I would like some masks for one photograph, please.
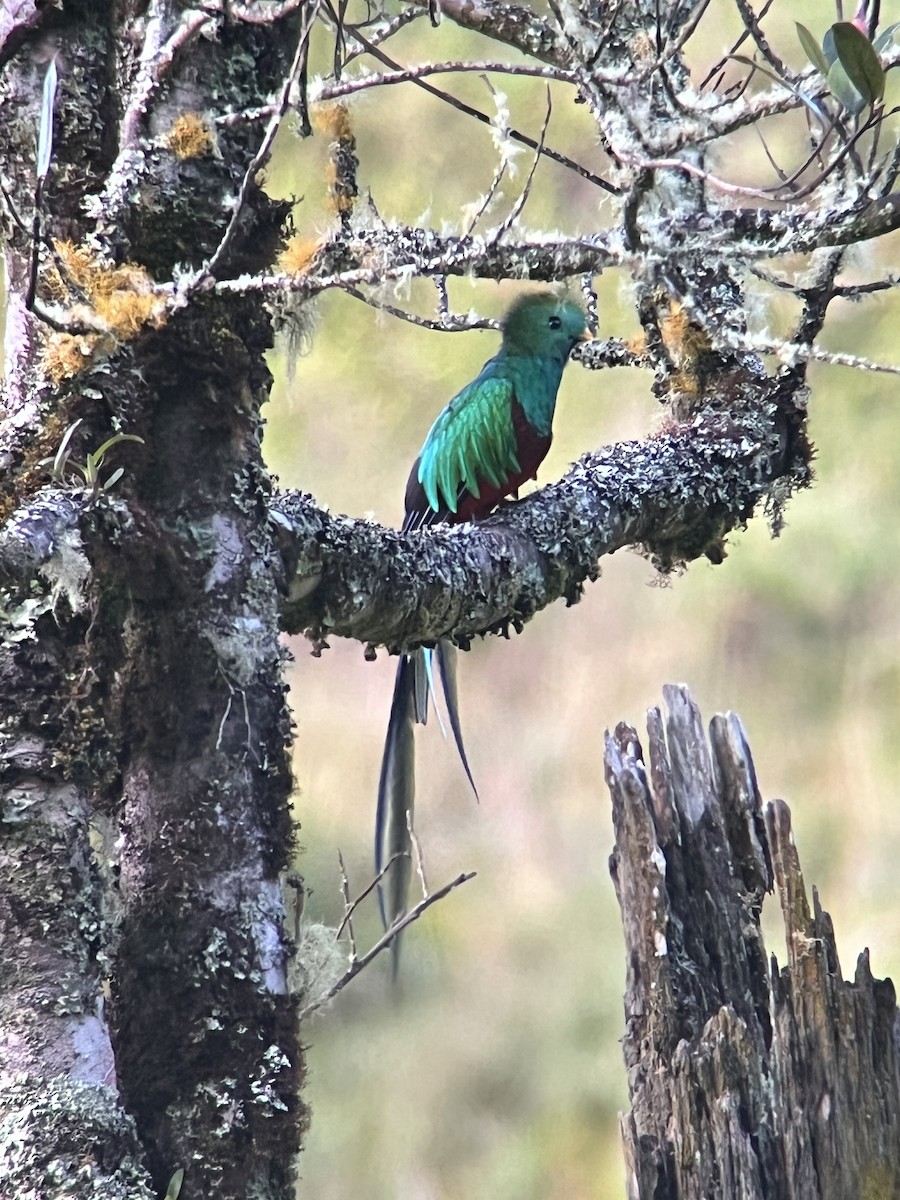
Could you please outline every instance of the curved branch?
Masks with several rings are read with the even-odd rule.
[[[569,84],[574,83],[574,76],[564,68],[551,65],[514,64],[495,61],[460,61],[426,62],[392,71],[355,77],[330,84],[323,83],[311,93],[310,100],[314,103],[329,101],[356,94],[367,89],[417,81],[430,75],[470,73],[483,74],[497,74],[555,80]]]
[[[324,243],[311,268],[307,273],[248,276],[219,280],[213,288],[218,295],[244,295],[254,293],[295,293],[304,298],[329,289],[382,283],[399,278],[472,275],[482,278],[531,280],[545,282],[596,272],[619,261],[621,254],[614,237],[602,233],[583,239],[542,238],[503,243],[489,243],[483,236],[445,236],[433,230],[421,228],[358,231],[349,238],[340,237]],[[170,304],[176,308],[183,304],[184,289],[172,289]]]
[[[457,24],[515,48],[545,62],[561,66],[569,66],[570,56],[559,32],[529,9],[515,4],[491,2],[484,0],[441,0],[441,12]]]
[[[287,632],[303,632],[321,644],[329,634],[385,645],[393,652],[448,636],[463,645],[474,636],[517,628],[554,600],[578,601],[585,581],[597,579],[599,558],[631,545],[643,549],[663,571],[702,555],[721,562],[725,535],[748,520],[761,500],[784,499],[793,487],[808,484],[810,449],[802,430],[802,412],[791,397],[797,382],[785,374],[769,381],[767,401],[742,414],[706,410],[690,424],[653,439],[616,444],[585,455],[561,481],[473,526],[439,527],[406,535],[368,521],[325,513],[308,494],[285,493],[273,504],[275,519],[289,532],[283,548],[292,580],[282,620]]]
[[[661,245],[705,249],[713,236],[722,254],[731,257],[745,257],[749,248],[757,252],[764,249],[767,257],[783,254],[805,253],[822,247],[850,245],[880,237],[900,227],[900,196],[891,194],[872,200],[866,199],[841,207],[824,207],[813,212],[797,212],[788,208],[777,211],[763,208],[725,209],[697,214],[689,220],[664,219],[659,222],[656,235]]]

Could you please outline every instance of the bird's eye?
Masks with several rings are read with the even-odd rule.
[[[552,315],[548,321],[549,329],[557,330],[561,328],[561,318],[557,315]]]

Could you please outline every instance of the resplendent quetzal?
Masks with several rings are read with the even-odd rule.
[[[550,292],[528,293],[511,306],[502,324],[502,346],[474,380],[453,397],[434,422],[410,474],[406,490],[404,532],[441,522],[457,523],[484,518],[504,497],[514,496],[525,481],[534,478],[550,447],[555,406],[563,369],[575,344],[591,338],[581,307]],[[376,874],[397,855],[378,894],[386,927],[405,912],[411,868],[408,817],[414,806],[414,724],[426,722],[429,692],[434,692],[434,666],[436,662],[453,734],[469,783],[476,790],[465,752],[459,719],[455,675],[456,649],[449,640],[441,640],[434,649],[423,648],[400,656],[379,782],[375,842]]]

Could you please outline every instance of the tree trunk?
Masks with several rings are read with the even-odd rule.
[[[10,292],[3,419],[0,429],[2,542],[0,767],[2,984],[0,991],[0,1195],[161,1195],[179,1166],[186,1169],[182,1197],[285,1199],[293,1194],[294,1164],[305,1112],[299,1099],[302,1065],[293,999],[288,993],[280,875],[292,852],[288,737],[277,618],[285,574],[272,540],[258,413],[271,381],[262,356],[272,341],[269,313],[255,300],[204,295],[164,313],[153,282],[210,262],[219,249],[232,272],[263,267],[285,211],[265,198],[250,167],[261,134],[252,120],[217,129],[207,123],[219,103],[237,114],[262,104],[283,80],[295,49],[299,18],[251,25],[165,2],[143,5],[75,1],[23,15],[2,77],[0,155],[15,211],[32,218],[35,131],[48,128],[41,98],[53,52],[59,78],[50,170],[41,208],[54,255],[43,254],[36,296],[42,313],[57,312],[55,333],[29,310],[31,238],[5,203],[4,246]],[[89,459],[116,430],[140,436],[144,444],[122,443],[90,479]],[[242,179],[241,226],[228,244],[224,234]],[[103,854],[92,854],[88,819],[106,838]]]
[[[648,715],[649,763],[646,767],[635,730],[623,724],[607,737],[606,776],[612,794],[616,844],[610,866],[622,912],[627,951],[625,1056],[632,1107],[623,1124],[629,1196],[634,1200],[835,1200],[900,1196],[900,1077],[896,1044],[900,1033],[893,983],[872,978],[867,951],[860,954],[853,983],[842,978],[831,921],[814,892],[810,913],[786,804],[778,800],[762,805],[744,730],[735,714],[713,717],[707,744],[696,707],[684,687],[664,688],[669,714],[665,723],[656,708]],[[760,925],[763,896],[775,888],[786,929],[787,965],[767,964]]]

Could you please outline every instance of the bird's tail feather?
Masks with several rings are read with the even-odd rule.
[[[432,652],[429,648],[420,648],[407,657],[411,660],[414,678],[415,721],[423,725],[427,723],[429,696],[435,698],[433,679]]]
[[[382,921],[386,930],[407,911],[412,864],[409,828],[414,811],[415,795],[414,729],[416,723],[425,723],[428,713],[428,698],[435,695],[433,662],[436,658],[450,726],[463,768],[477,800],[478,794],[465,751],[460,721],[456,677],[456,646],[443,639],[434,649],[423,649],[401,656],[398,665],[380,773],[376,814],[375,845],[375,871],[378,876],[387,864],[391,864],[377,891]],[[399,937],[392,942],[393,968],[396,977],[399,961]]]
[[[413,813],[415,794],[414,753],[414,728],[417,708],[415,656],[402,655],[398,664],[391,709],[382,761],[377,800],[375,842],[375,870],[378,875],[394,856],[399,855],[390,867],[385,880],[378,887],[378,897],[382,920],[386,929],[405,911],[410,872],[410,848],[407,815]]]
[[[464,745],[459,712],[456,670],[457,666],[457,648],[448,640],[441,640],[434,651],[436,657],[449,720],[458,752],[468,780],[477,801],[478,793],[468,761]]]
[[[437,695],[434,673],[434,665],[435,651],[430,648],[422,648],[421,652],[423,665],[423,673],[427,687],[427,692],[423,698],[424,702],[420,707],[418,695],[417,696],[417,720],[423,724],[427,723],[427,717],[428,697],[430,697],[433,707],[442,734],[446,739],[447,733],[441,713]]]

